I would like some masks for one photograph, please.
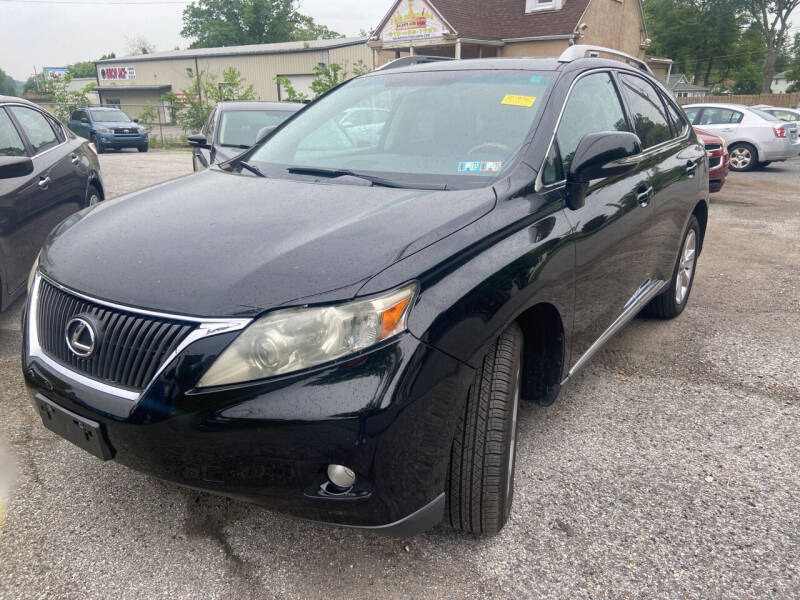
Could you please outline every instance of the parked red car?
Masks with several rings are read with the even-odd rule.
[[[709,191],[712,193],[720,191],[724,184],[728,172],[729,160],[729,156],[725,142],[722,138],[699,128],[695,127],[695,131],[698,137],[705,146],[708,155],[709,165]]]

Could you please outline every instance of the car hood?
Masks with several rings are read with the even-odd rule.
[[[173,181],[97,205],[74,215],[53,231],[42,253],[40,271],[55,281],[90,296],[140,308],[197,316],[252,316],[267,309],[324,293],[326,300],[352,298],[362,283],[394,262],[424,248],[481,217],[492,209],[497,198],[492,188],[457,191],[427,191],[260,178],[228,173],[214,169]]]
[[[131,121],[129,122],[116,122],[114,121],[110,122],[98,121],[94,121],[94,125],[106,127],[111,129],[120,128],[124,128],[133,129],[138,128],[138,124]]]

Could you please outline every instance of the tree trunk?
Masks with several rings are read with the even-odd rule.
[[[712,58],[708,60],[708,64],[705,75],[703,85],[708,88],[713,62],[713,58]]]
[[[770,93],[775,70],[775,66],[777,55],[777,46],[768,43],[766,57],[766,62],[762,87],[762,93]]]

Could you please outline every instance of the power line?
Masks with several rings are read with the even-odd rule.
[[[88,5],[93,6],[116,5],[151,6],[168,5],[184,5],[191,4],[194,0],[169,0],[147,1],[123,0],[106,0],[98,2],[93,2],[89,0],[0,0],[0,3],[12,3],[32,5]]]

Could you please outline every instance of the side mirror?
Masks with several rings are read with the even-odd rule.
[[[33,163],[31,158],[26,156],[0,156],[0,179],[7,179],[25,176],[31,174],[34,169]]]
[[[132,118],[132,122],[139,124],[137,123],[139,123],[139,119],[138,118],[134,118],[133,120]]]
[[[568,192],[567,205],[574,210],[583,206],[589,182],[593,180],[621,175],[629,172],[637,166],[639,160],[629,160],[642,152],[641,142],[637,135],[628,132],[608,131],[588,134],[581,139],[573,156],[567,176]]]
[[[87,117],[82,117],[80,120],[80,122],[85,123],[89,123],[89,121]]]
[[[277,126],[265,126],[259,130],[257,134],[255,143],[257,144],[259,143],[275,130]]]
[[[207,139],[204,134],[195,134],[187,137],[187,139],[191,147],[210,149],[210,145],[208,144]]]

